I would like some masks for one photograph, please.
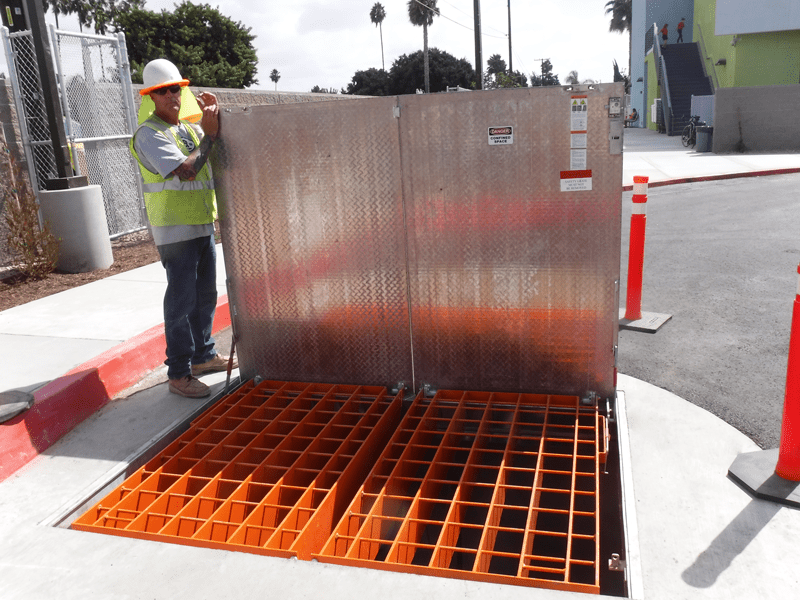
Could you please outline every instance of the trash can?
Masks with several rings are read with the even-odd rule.
[[[713,127],[709,126],[698,126],[696,130],[696,152],[710,152],[712,148]]]

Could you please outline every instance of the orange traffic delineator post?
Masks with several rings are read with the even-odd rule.
[[[794,302],[787,369],[782,425],[778,460],[775,470],[775,474],[790,481],[800,481],[800,277]],[[798,275],[800,275],[800,265],[798,265]]]
[[[620,328],[653,333],[669,320],[672,316],[655,313],[642,313],[641,307],[645,240],[647,191],[649,178],[645,176],[634,176],[633,197],[633,206],[631,218],[626,309],[620,311]]]
[[[628,272],[627,297],[625,318],[632,321],[636,321],[642,319],[641,304],[645,242],[647,189],[649,177],[635,176],[634,181],[633,207],[631,219]]]
[[[800,509],[800,279],[799,277],[793,309],[788,358],[780,448],[740,454],[729,468],[728,475],[755,497]],[[800,276],[800,264],[797,270]]]

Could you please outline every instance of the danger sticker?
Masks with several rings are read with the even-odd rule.
[[[561,171],[560,176],[561,192],[588,191],[592,190],[592,170],[572,170],[570,171]]]
[[[508,145],[513,144],[513,126],[500,126],[498,127],[488,127],[488,141],[489,145]]]

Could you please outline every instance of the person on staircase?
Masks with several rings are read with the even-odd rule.
[[[683,38],[683,30],[685,26],[685,18],[682,18],[678,25],[677,26],[677,39],[676,43],[680,43],[684,41]]]
[[[663,27],[660,31],[662,36],[662,46],[666,46],[667,45],[668,37],[668,24],[665,23]]]

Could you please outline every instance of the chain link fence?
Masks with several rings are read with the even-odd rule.
[[[87,176],[90,184],[99,185],[102,190],[110,237],[114,238],[146,227],[139,173],[127,146],[136,126],[134,101],[124,35],[102,36],[57,30],[51,26],[49,30],[66,136],[70,145],[72,166],[76,174]],[[20,122],[20,129],[33,188],[43,190],[45,181],[56,177],[55,159],[42,94],[31,32],[25,31],[10,34],[3,28],[3,41],[9,61],[10,74]]]

